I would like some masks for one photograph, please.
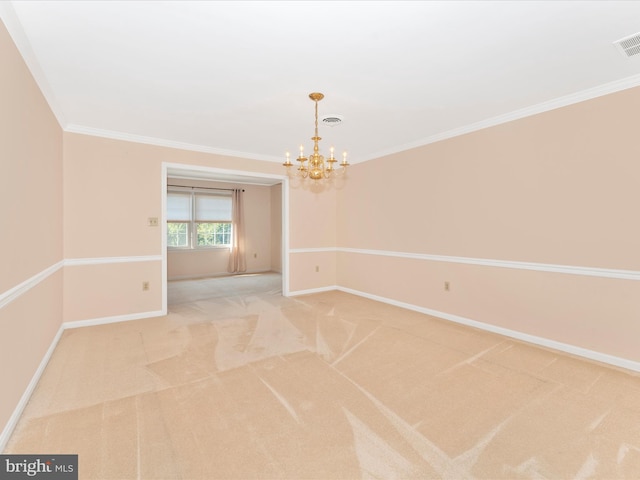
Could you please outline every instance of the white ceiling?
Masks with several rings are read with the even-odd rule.
[[[0,1],[0,14],[65,130],[282,162],[285,150],[295,152],[302,141],[309,152],[313,133],[313,103],[307,96],[313,90],[325,93],[318,114],[343,114],[344,122],[337,127],[320,126],[321,148],[348,149],[350,161],[356,163],[450,136],[640,84],[640,56],[625,59],[611,43],[640,31],[640,2],[636,1],[443,1],[256,1]]]

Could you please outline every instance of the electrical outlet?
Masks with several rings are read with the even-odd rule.
[[[445,281],[444,284],[444,289],[445,291],[449,291],[450,289],[450,283],[449,281]]]
[[[319,267],[317,264],[315,267],[315,271],[318,272],[319,272]]]
[[[255,258],[257,258],[257,253],[254,253],[253,256]]]
[[[157,227],[158,225],[158,217],[148,217],[148,226]]]
[[[144,291],[148,291],[149,289],[149,282],[147,281],[143,281],[142,284],[142,290]]]

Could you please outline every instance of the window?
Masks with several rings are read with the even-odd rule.
[[[190,239],[192,211],[192,192],[182,193],[183,192],[169,191],[167,197],[167,245],[170,247],[190,247]]]
[[[231,223],[222,223],[218,222],[216,223],[206,222],[208,223],[198,222],[197,225],[197,246],[211,246],[230,245],[231,241]]]
[[[231,225],[232,200],[230,194],[194,188],[182,187],[173,187],[168,190],[167,201],[167,247],[172,248],[181,248],[188,249],[201,248],[228,247],[231,243],[232,230]]]
[[[170,247],[189,247],[189,223],[175,222],[168,222],[168,228],[167,232],[168,238],[167,245]]]

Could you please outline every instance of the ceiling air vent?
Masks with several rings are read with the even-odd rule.
[[[333,127],[334,126],[341,124],[343,121],[343,117],[342,115],[334,114],[328,114],[330,115],[325,115],[321,117],[322,124],[325,125]]]
[[[640,33],[638,33],[616,41],[615,40],[614,44],[623,56],[628,58],[635,56],[640,55]]]

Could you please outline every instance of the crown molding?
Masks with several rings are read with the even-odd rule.
[[[59,124],[65,132],[75,133],[145,144],[230,157],[281,163],[282,157],[230,150],[207,146],[98,128],[68,123],[61,106],[56,97],[46,76],[43,71],[26,35],[11,1],[0,1],[0,16],[23,59]],[[640,73],[628,77],[517,110],[506,114],[493,117],[465,126],[440,133],[415,141],[380,151],[351,162],[356,164],[402,152],[509,122],[631,88],[640,86]]]
[[[360,160],[359,163],[399,153],[484,129],[524,118],[571,105],[635,87],[640,86],[640,74],[632,76],[551,100],[505,114],[489,118],[469,125],[444,132],[419,140],[378,152],[373,155]]]
[[[360,158],[354,165],[360,163],[417,148],[477,131],[535,115],[632,88],[640,86],[640,74],[631,76],[544,102],[490,118],[465,126],[434,135],[412,142],[381,151],[369,156]],[[75,124],[66,125],[64,131],[133,142],[206,153],[264,161],[282,163],[282,158],[246,152],[240,152],[181,142],[88,127]]]
[[[434,135],[412,142],[381,151],[369,156],[360,158],[354,165],[360,163],[417,148],[477,131],[582,102],[635,87],[640,86],[640,73],[623,79],[614,81],[588,89],[517,110]],[[94,128],[75,124],[69,124],[63,129],[68,132],[83,134],[126,141],[219,155],[264,161],[282,163],[282,158],[246,152],[240,152],[175,141]]]
[[[96,128],[74,124],[69,124],[64,128],[64,132],[80,134],[123,141],[177,149],[218,155],[222,156],[281,163],[283,159],[276,157],[247,152],[241,152],[182,142],[122,132]]]
[[[11,2],[9,1],[0,1],[0,18],[7,29],[23,60],[35,81],[49,107],[61,128],[64,129],[66,124],[66,119],[62,109],[54,93],[46,76],[41,68],[37,57],[34,52]]]

